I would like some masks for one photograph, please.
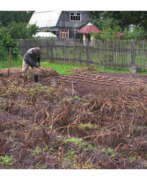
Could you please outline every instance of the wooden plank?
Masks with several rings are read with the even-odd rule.
[[[134,43],[134,47],[130,45],[132,41],[128,40],[112,40],[114,41],[98,40],[96,42],[96,46],[94,47],[83,47],[82,43],[77,42],[63,41],[64,42],[58,41],[50,41],[42,40],[38,41],[30,40],[20,40],[19,46],[22,56],[26,51],[26,50],[30,48],[35,45],[36,46],[40,46],[44,51],[51,52],[43,55],[42,58],[43,59],[47,58],[48,59],[54,60],[69,61],[73,63],[78,61],[80,63],[84,62],[88,64],[88,63],[93,64],[100,64],[105,66],[118,67],[128,67],[132,64],[135,64],[135,54],[138,55],[138,62],[137,66],[139,67],[146,68],[146,63],[142,61],[145,57],[147,53],[146,41],[137,41],[135,46],[135,44]],[[69,55],[70,52],[70,48],[75,50],[70,54]],[[93,62],[92,56],[94,56],[95,62]],[[128,56],[130,56],[130,59],[128,63],[128,60]],[[86,48],[85,49],[82,53],[82,48]],[[98,59],[102,60],[100,61],[102,62],[96,60]]]
[[[135,52],[134,47],[135,49],[135,44],[134,40],[132,40],[131,45],[131,66],[135,65]]]
[[[8,63],[8,77],[10,74],[10,70],[9,69],[10,67],[11,55],[12,48],[10,47],[9,46],[9,50]]]

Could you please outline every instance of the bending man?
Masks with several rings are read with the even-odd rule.
[[[38,82],[38,75],[40,64],[40,49],[39,47],[36,47],[32,48],[28,50],[27,51],[24,55],[23,60],[24,58],[22,66],[22,72],[26,80],[27,71],[29,67],[29,66],[33,69],[34,75],[34,81],[37,82]]]

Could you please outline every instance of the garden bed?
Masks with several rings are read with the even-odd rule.
[[[60,75],[50,69],[46,69],[39,77],[39,83],[34,83],[32,74],[28,75],[28,81],[24,82],[23,77],[13,72],[9,77],[1,76],[0,81],[0,168],[26,169],[30,168],[34,169],[126,169],[147,169],[147,90],[146,86],[147,82],[147,76],[143,75],[135,75],[116,73],[88,72],[86,68],[84,72],[79,70],[74,72],[70,75]]]

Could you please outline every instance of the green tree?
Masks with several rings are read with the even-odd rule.
[[[91,12],[91,14],[93,23],[99,27],[100,29],[101,24],[103,21],[104,20],[108,18],[113,19],[114,22],[119,25],[122,29],[123,30],[127,28],[131,24],[142,26],[146,31],[147,29],[147,11],[95,11]]]
[[[7,26],[11,23],[14,22],[18,22],[16,23],[21,22],[28,23],[31,16],[33,12],[34,11],[0,11],[0,24],[3,26]]]
[[[103,16],[104,12],[102,11],[91,11],[91,18],[92,18],[91,22],[96,26],[99,28],[101,28],[103,21]]]
[[[99,34],[94,34],[95,38],[105,40],[112,40],[116,38],[116,34],[119,32],[121,32],[121,27],[115,23],[113,19],[111,18],[107,18],[101,22],[101,33]]]
[[[27,23],[21,23],[23,22],[15,23],[17,22],[13,22],[9,24],[7,30],[9,34],[10,34],[13,39],[31,39],[34,34],[38,31],[38,29],[36,25],[27,25]]]
[[[7,29],[3,27],[3,29],[1,26],[0,31],[0,60],[4,60],[6,59],[8,55],[8,51],[9,47],[12,47],[12,55],[15,59],[17,57],[19,53],[18,48],[18,43],[14,40],[13,40],[11,36],[6,30]]]
[[[124,30],[125,38],[126,39],[137,40],[141,40],[146,38],[147,36],[147,34],[144,28],[140,26],[135,26],[134,30],[132,31],[131,31],[127,29]]]
[[[123,30],[129,26],[131,24],[142,26],[143,28],[147,30],[147,11],[105,11],[103,15],[104,18],[113,18]]]

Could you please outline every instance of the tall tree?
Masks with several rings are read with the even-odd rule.
[[[147,11],[93,11],[92,13],[91,11],[92,17],[92,19],[96,26],[97,25],[101,25],[101,22],[106,19],[109,18],[113,19],[113,23],[114,22],[118,25],[123,29],[128,28],[129,25],[132,24],[142,26],[146,31],[147,29]]]
[[[7,26],[12,22],[17,22],[28,23],[29,20],[33,12],[34,11],[0,11],[0,25],[3,26]]]
[[[38,27],[35,25],[27,25],[27,23],[17,22],[19,23],[13,22],[11,23],[6,27],[8,28],[5,28],[8,33],[10,34],[13,39],[31,39],[33,35],[35,35],[38,30]]]
[[[104,18],[109,17],[109,18],[113,18],[118,24],[118,25],[122,26],[120,27],[124,29],[126,28],[131,24],[138,25],[144,27],[146,30],[147,28],[147,11],[108,11],[104,12]]]
[[[96,26],[100,28],[102,24],[104,11],[91,11],[90,14],[91,12],[92,22],[92,23],[96,25]]]

